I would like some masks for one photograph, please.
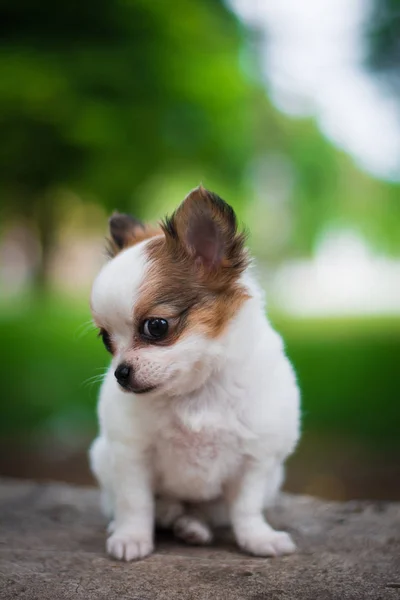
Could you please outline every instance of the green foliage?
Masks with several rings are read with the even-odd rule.
[[[3,35],[0,50],[0,135],[3,141],[0,151],[0,200],[4,219],[22,218],[37,231],[43,256],[35,281],[42,286],[47,281],[48,259],[57,239],[60,190],[68,188],[85,200],[101,202],[110,211],[116,208],[143,216],[149,199],[140,195],[141,186],[161,171],[177,178],[195,165],[202,180],[215,175],[232,190],[239,189],[250,153],[249,102],[251,87],[239,60],[244,32],[221,0],[180,3],[178,11],[168,2],[148,2],[144,0],[109,0],[74,2],[59,6],[54,3],[5,0],[0,7],[0,21]]]
[[[9,143],[3,144],[0,157],[0,179],[3,192],[25,207],[50,187],[64,185],[97,197],[111,209],[117,205],[122,209],[135,204],[140,213],[144,206],[133,196],[138,185],[167,163],[173,168],[185,169],[196,161],[202,169],[214,169],[234,184],[238,184],[248,157],[248,111],[249,85],[239,63],[242,34],[238,23],[220,1],[180,3],[179,10],[172,10],[169,2],[93,0],[59,6],[53,3],[3,2],[0,15],[4,30],[0,64],[0,136]]]
[[[345,318],[290,320],[277,316],[274,320],[277,328],[285,336],[287,352],[295,367],[302,393],[304,428],[322,431],[326,429],[345,434],[362,435],[368,438],[399,442],[397,423],[400,416],[400,406],[396,399],[400,382],[397,357],[400,349],[400,320],[396,318]]]
[[[3,383],[0,425],[2,435],[48,430],[64,431],[69,434],[95,430],[95,407],[98,383],[90,378],[99,378],[110,359],[94,330],[84,333],[89,313],[87,308],[48,299],[11,312],[4,309],[0,327],[1,340],[0,378]],[[398,424],[400,416],[400,406],[397,400],[400,378],[397,359],[400,349],[400,321],[391,319],[321,320],[296,321],[284,319],[277,314],[273,320],[278,330],[283,333],[288,353],[295,365],[303,395],[303,429],[347,433],[366,437],[371,440],[398,443]]]
[[[2,349],[2,357],[5,361],[1,370],[7,382],[3,397],[1,422],[1,435],[11,435],[16,433],[49,428],[58,423],[67,428],[71,426],[72,430],[94,426],[96,395],[96,387],[92,378],[100,377],[108,360],[108,356],[102,345],[96,338],[97,333],[93,328],[87,333],[89,314],[86,307],[72,309],[61,302],[52,302],[47,299],[36,299],[34,304],[15,314],[4,311],[1,323]]]

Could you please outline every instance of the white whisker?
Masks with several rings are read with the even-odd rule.
[[[75,340],[79,340],[89,333],[89,331],[94,330],[97,328],[91,319],[90,320],[85,322],[79,326],[76,330],[74,334],[74,338]]]
[[[84,381],[82,382],[81,387],[91,387],[98,383],[102,383],[106,374],[106,370],[105,372],[91,376]]]

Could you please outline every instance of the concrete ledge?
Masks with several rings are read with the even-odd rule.
[[[297,555],[276,559],[258,559],[240,554],[225,533],[214,547],[202,548],[185,546],[165,535],[158,536],[157,552],[147,560],[129,564],[112,561],[104,553],[105,537],[104,522],[98,509],[96,490],[56,484],[43,485],[30,482],[2,481],[0,487],[0,599],[48,600],[80,599],[85,600],[175,600],[227,600],[244,599],[259,600],[400,599],[400,504],[362,502],[330,503],[299,496],[284,496],[280,507],[270,513],[271,521],[276,527],[285,528],[293,534],[299,548]]]

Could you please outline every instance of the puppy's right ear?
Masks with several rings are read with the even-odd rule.
[[[142,239],[145,226],[141,221],[128,214],[124,214],[116,212],[109,218],[109,228],[111,236],[109,251],[110,255],[114,256],[123,249],[133,245]]]

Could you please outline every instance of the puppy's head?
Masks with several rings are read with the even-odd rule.
[[[111,246],[112,258],[103,268],[93,284],[91,306],[94,319],[107,350],[112,354],[116,378],[120,386],[128,392],[173,395],[189,393],[204,384],[210,376],[226,359],[224,351],[224,333],[248,296],[239,279],[248,262],[243,233],[238,232],[236,219],[233,209],[216,195],[200,187],[190,193],[172,216],[155,229],[150,229],[128,215],[114,214],[110,220]]]

